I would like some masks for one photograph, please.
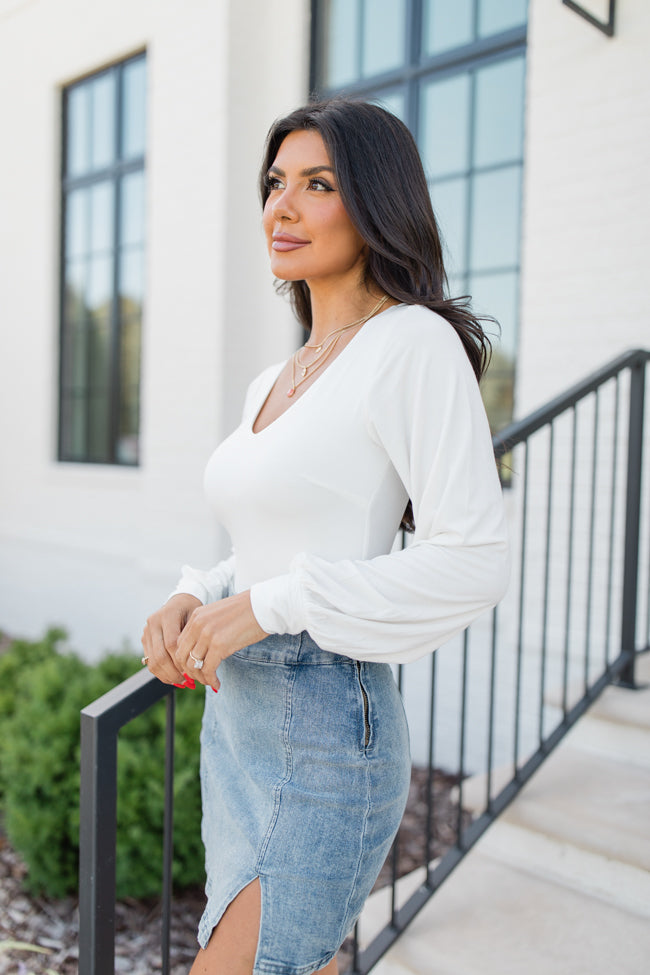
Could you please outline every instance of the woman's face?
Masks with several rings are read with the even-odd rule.
[[[345,276],[360,282],[365,264],[365,243],[353,225],[345,209],[337,186],[334,172],[322,138],[315,130],[296,130],[284,139],[266,176],[269,193],[264,209],[263,222],[273,275],[282,280],[305,280],[311,289],[317,282],[340,283]]]

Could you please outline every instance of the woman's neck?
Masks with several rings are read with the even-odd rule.
[[[334,330],[350,324],[370,315],[385,293],[378,287],[372,285],[370,290],[364,286],[357,287],[346,292],[342,290],[325,292],[311,289],[312,327],[309,342],[312,344],[321,342]],[[382,305],[382,310],[396,301],[388,297]]]

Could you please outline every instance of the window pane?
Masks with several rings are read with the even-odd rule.
[[[404,65],[405,55],[406,0],[365,0],[363,17],[363,75],[367,76],[380,73]]]
[[[87,252],[88,244],[87,239],[88,217],[88,191],[84,189],[69,192],[65,206],[65,252],[67,258],[75,258],[83,255]]]
[[[89,374],[90,385],[93,390],[104,392],[109,390],[110,386],[110,325],[107,316],[105,316],[92,324],[88,332],[89,352]]]
[[[405,97],[403,92],[393,92],[379,95],[372,99],[373,102],[384,108],[403,121],[405,120]]]
[[[512,421],[514,402],[514,392],[515,362],[496,348],[493,352],[488,370],[481,383],[481,391],[491,430],[494,434],[506,426]]]
[[[113,246],[114,200],[114,187],[112,182],[103,182],[92,187],[90,191],[91,235],[91,252],[95,254],[110,252]]]
[[[500,430],[512,420],[513,406],[514,374],[516,351],[516,334],[518,315],[518,275],[515,271],[486,275],[475,275],[470,278],[470,290],[473,300],[473,308],[477,314],[488,314],[496,318],[501,328],[500,338],[497,327],[488,322],[483,323],[493,343],[491,363],[481,385],[483,398],[492,431]]]
[[[466,277],[465,275],[453,274],[448,274],[448,295],[451,297],[457,297],[466,295],[468,291]]]
[[[144,238],[144,173],[140,171],[125,176],[121,183],[120,232],[120,242],[124,245],[143,243]]]
[[[78,260],[72,262],[68,262],[65,269],[64,296],[64,320],[66,324],[82,324],[86,318],[85,294],[86,288],[86,272],[87,264],[85,260]]]
[[[145,114],[146,98],[146,80],[145,59],[139,59],[125,66],[123,74],[123,105],[122,128],[122,158],[127,159],[143,155],[145,151],[146,129],[146,118]]]
[[[356,79],[359,74],[358,52],[359,48],[359,0],[327,0],[323,5],[324,19],[323,58],[324,68],[324,84],[329,87],[341,87]]]
[[[70,329],[68,335],[69,363],[69,371],[66,376],[68,384],[72,389],[78,391],[83,390],[87,387],[88,379],[88,356],[87,341],[88,331],[85,325],[75,326]]]
[[[90,149],[89,126],[90,110],[89,91],[87,85],[81,85],[71,89],[67,96],[67,134],[66,157],[66,173],[70,176],[76,176],[87,172],[90,167]]]
[[[523,148],[524,58],[518,57],[480,69],[476,74],[475,165],[484,166],[505,161],[511,161],[522,158]]]
[[[479,0],[479,35],[482,37],[505,30],[525,25],[527,20],[527,14],[528,0]]]
[[[94,462],[107,463],[111,462],[110,437],[110,390],[107,386],[103,388],[93,388],[88,394],[88,459]]]
[[[98,462],[107,462],[111,460],[111,424],[110,420],[111,386],[110,326],[107,315],[96,320],[89,330],[89,376],[88,407],[89,459]]]
[[[77,323],[73,323],[65,329],[62,356],[62,371],[66,389],[70,391],[77,391],[84,390],[87,385],[87,349],[86,344],[87,330],[84,321]]]
[[[423,36],[425,47],[425,53],[430,55],[439,53],[473,41],[473,14],[474,0],[425,0],[424,11],[424,29]]]
[[[519,258],[521,166],[515,166],[474,176],[471,227],[471,267],[472,271],[515,267]]]
[[[86,290],[86,304],[90,314],[96,317],[109,315],[113,291],[113,260],[109,258],[96,257],[89,262],[88,274]]]
[[[92,146],[91,155],[92,169],[96,170],[107,166],[115,160],[115,73],[111,72],[101,76],[89,85],[91,94],[92,128]]]
[[[470,86],[470,77],[466,73],[443,81],[430,83],[424,87],[422,95],[421,121],[420,130],[422,132],[421,149],[425,170],[430,177],[442,176],[466,171],[468,167]]]
[[[468,179],[462,178],[442,181],[433,185],[431,189],[431,194],[434,211],[443,238],[445,265],[448,276],[461,274],[465,271],[467,230],[467,199]]]
[[[518,274],[514,271],[491,274],[478,274],[470,276],[470,290],[473,300],[473,308],[479,314],[489,314],[498,320],[501,334],[497,336],[499,329],[489,323],[485,323],[487,331],[495,334],[493,341],[493,348],[500,351],[501,355],[514,360],[517,348],[518,292]]]
[[[121,393],[118,444],[118,460],[123,463],[136,463],[138,459],[139,393],[140,361],[140,339],[141,325],[139,317],[135,316],[124,321],[122,325],[121,342],[121,374],[120,389]]]
[[[62,440],[61,444],[62,456],[67,460],[86,460],[86,421],[85,394],[81,392],[66,394],[62,403]]]
[[[137,316],[141,315],[144,293],[143,268],[143,252],[140,248],[125,250],[121,255],[120,260],[119,283],[121,314],[125,316]]]

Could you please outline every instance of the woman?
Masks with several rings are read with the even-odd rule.
[[[206,496],[232,537],[235,555],[206,573],[186,568],[174,596],[148,620],[143,637],[144,661],[162,681],[192,688],[197,680],[219,694],[207,693],[202,739],[203,837],[206,849],[208,903],[199,928],[200,950],[190,975],[304,975],[337,972],[335,954],[362,909],[399,825],[409,785],[408,733],[389,663],[409,661],[433,650],[501,597],[507,576],[507,548],[500,488],[477,382],[486,364],[489,343],[466,305],[443,298],[445,278],[439,238],[417,149],[405,125],[377,106],[341,99],[307,106],[278,121],[269,133],[262,173],[263,224],[273,273],[290,293],[295,310],[310,337],[288,361],[265,370],[248,389],[241,426],[218,448],[206,467]],[[414,542],[402,551],[391,551],[399,523],[415,522]]]

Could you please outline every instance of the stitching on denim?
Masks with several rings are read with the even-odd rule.
[[[279,815],[282,791],[285,785],[291,780],[293,769],[293,756],[289,736],[292,714],[293,692],[297,668],[287,668],[287,688],[285,694],[285,718],[283,732],[286,762],[285,777],[274,787],[274,808],[267,831],[261,844],[255,867],[260,874],[264,858],[266,852]]]
[[[344,921],[339,931],[338,942],[342,944],[349,927],[349,912],[351,899],[356,889],[362,862],[363,861],[370,815],[372,806],[371,797],[370,770],[370,760],[364,750],[363,756],[366,772],[366,808],[364,813],[360,847],[355,874],[345,906]]]

